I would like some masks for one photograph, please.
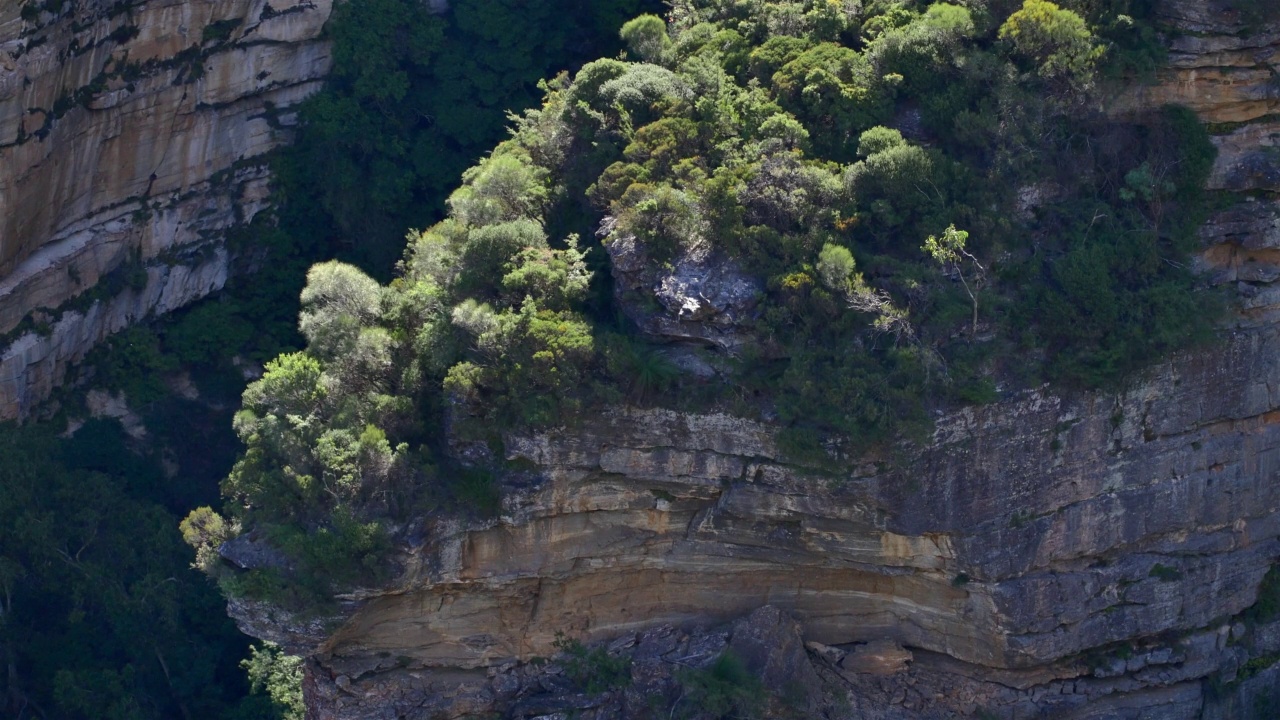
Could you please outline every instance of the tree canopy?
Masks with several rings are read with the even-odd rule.
[[[791,453],[824,455],[834,442],[853,452],[926,430],[932,410],[957,402],[981,402],[1046,379],[1088,387],[1106,385],[1202,335],[1211,321],[1184,262],[1202,212],[1213,145],[1189,111],[1174,108],[1126,121],[1098,115],[1089,101],[1110,51],[1104,18],[1039,0],[1008,5],[888,2],[676,0],[666,17],[644,15],[621,26],[627,55],[590,62],[542,82],[542,105],[510,118],[510,136],[464,173],[442,221],[411,233],[394,281],[382,286],[352,265],[326,262],[309,273],[300,324],[308,348],[278,358],[248,390],[235,428],[248,448],[225,484],[232,521],[262,528],[296,560],[296,578],[259,573],[257,589],[304,585],[312,595],[395,571],[381,558],[394,523],[433,508],[493,510],[502,429],[569,424],[595,406],[626,401],[721,409],[778,419]],[[679,374],[637,323],[638,314],[662,311],[649,290],[613,288],[612,243],[635,249],[628,257],[660,274],[696,252],[726,258],[763,288],[750,316],[733,321],[754,350],[717,358],[717,381]],[[379,75],[383,94],[400,93],[393,78]],[[460,456],[457,442],[488,448]]]

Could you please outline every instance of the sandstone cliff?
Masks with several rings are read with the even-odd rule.
[[[1169,718],[1198,716],[1201,677],[1249,659],[1245,645],[1227,646],[1229,628],[1220,621],[1251,606],[1263,576],[1280,551],[1280,489],[1275,482],[1280,433],[1270,388],[1280,379],[1275,330],[1232,333],[1217,350],[1177,359],[1124,395],[1063,398],[1036,391],[1016,400],[941,418],[932,443],[913,456],[859,464],[833,474],[783,462],[769,426],[728,416],[620,409],[588,427],[507,441],[511,459],[537,466],[524,487],[509,487],[501,520],[489,526],[440,525],[431,529],[402,586],[364,598],[338,631],[309,640],[304,632],[275,637],[317,654],[313,683],[341,683],[317,717],[376,717],[388,707],[415,718],[441,708],[455,715],[481,707],[512,708],[484,670],[551,653],[557,631],[590,640],[613,640],[663,625],[685,628],[728,621],[768,604],[798,618],[806,640],[842,646],[889,639],[923,658],[898,684],[934,683],[942,670],[972,687],[959,697],[940,692],[914,707],[938,717],[984,709],[1081,708],[1082,717],[1114,717],[1096,699],[1124,692],[1131,705],[1171,703]],[[837,675],[860,704],[876,705],[863,677]],[[1134,667],[1105,653],[1122,642],[1139,647]],[[913,717],[891,703],[881,714],[837,717]]]
[[[1111,106],[1117,114],[1174,101],[1192,106],[1212,127],[1219,150],[1211,189],[1249,192],[1204,225],[1201,276],[1238,297],[1238,310],[1211,346],[1171,358],[1119,393],[1060,395],[1046,388],[939,417],[931,440],[886,455],[811,465],[784,457],[773,426],[726,415],[620,407],[581,426],[504,440],[510,466],[500,518],[485,523],[435,519],[404,529],[406,570],[396,586],[354,593],[334,618],[306,621],[239,599],[229,606],[245,630],[306,654],[309,718],[649,717],[656,704],[675,717],[681,703],[676,677],[731,648],[788,700],[779,707],[802,717],[861,718],[955,717],[1188,718],[1257,717],[1275,681],[1280,628],[1248,613],[1280,551],[1280,327],[1276,323],[1280,238],[1280,169],[1271,150],[1277,94],[1270,82],[1279,35],[1253,32],[1231,10],[1202,3],[1166,3],[1165,19],[1187,31],[1174,38],[1170,64],[1154,85],[1124,92]],[[631,687],[588,695],[578,691],[567,663],[537,661],[555,653],[557,632],[606,646],[628,669]],[[691,336],[681,302],[661,298],[681,336]],[[224,549],[244,561],[245,547]]]
[[[66,369],[102,338],[152,313],[164,313],[220,288],[227,278],[229,256],[223,245],[226,229],[251,220],[266,202],[268,177],[259,157],[288,138],[289,107],[317,89],[329,65],[328,44],[319,36],[331,10],[332,0],[71,0],[55,3],[30,0],[0,5],[0,419],[22,417],[60,381]],[[113,272],[130,274],[124,290],[87,296],[92,302],[71,303]]]

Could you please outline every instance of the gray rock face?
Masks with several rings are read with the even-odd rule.
[[[1221,0],[1164,0],[1157,4],[1156,12],[1161,19],[1189,33],[1233,36],[1245,29],[1246,23],[1238,8],[1239,4]]]
[[[332,8],[331,0],[69,0],[57,3],[0,2],[0,420],[23,418],[98,341],[149,315],[165,313],[223,287],[230,261],[222,241],[228,228],[248,222],[267,204],[268,176],[261,156],[289,139],[294,116],[289,109],[320,87],[330,63],[329,43],[319,36]],[[146,283],[92,304],[75,301],[122,265],[146,274]],[[39,333],[17,332],[26,317],[50,328]]]
[[[821,709],[822,682],[810,662],[801,635],[801,626],[785,613],[771,606],[764,606],[734,624],[728,647],[729,652],[741,661],[747,670],[759,678],[765,687],[787,692],[793,697],[791,703],[797,709],[809,714],[817,713]]]
[[[265,603],[240,598],[229,600],[227,610],[229,615],[245,633],[257,638],[278,644],[288,651],[304,648],[313,649],[322,643],[327,635],[327,618],[305,620]]]
[[[362,717],[406,688],[408,667],[417,696],[448,717],[477,710],[507,712],[495,693],[457,680],[536,670],[529,659],[553,654],[555,633],[606,643],[661,625],[687,628],[744,617],[766,604],[780,612],[730,642],[748,658],[779,651],[796,658],[803,644],[745,639],[787,613],[798,625],[801,638],[848,652],[839,666],[814,665],[821,682],[779,679],[769,660],[752,665],[816,704],[830,682],[847,688],[856,717],[942,717],[989,708],[1021,714],[1051,710],[1065,717],[1137,717],[1154,702],[1169,708],[1168,717],[1194,717],[1206,701],[1200,683],[1261,654],[1232,640],[1229,618],[1254,604],[1261,579],[1280,554],[1280,400],[1270,390],[1280,382],[1280,334],[1271,326],[1225,333],[1217,346],[1172,359],[1126,392],[1065,397],[1039,392],[942,417],[929,444],[902,448],[899,456],[823,472],[782,457],[771,425],[737,417],[619,408],[585,427],[506,439],[508,457],[537,465],[542,481],[508,491],[500,520],[483,525],[441,524],[431,532],[401,587],[368,593],[337,631],[326,637],[313,668],[318,677],[346,677],[359,705],[334,705],[319,717]],[[567,710],[538,705],[544,715]]]
[[[683,249],[671,264],[663,265],[651,260],[640,243],[631,236],[612,236],[606,246],[611,258],[617,297],[625,312],[646,334],[670,341],[689,341],[705,343],[733,353],[751,340],[746,328],[763,292],[763,285],[758,279],[745,274],[737,264],[705,243]]]
[[[1246,250],[1280,249],[1280,208],[1275,201],[1264,201],[1248,196],[1239,203],[1212,216],[1200,230],[1200,236],[1208,246],[1237,246]]]
[[[236,537],[223,543],[218,550],[219,556],[233,565],[241,569],[266,568],[286,568],[290,565],[287,556],[266,542],[255,537],[253,533],[247,533]]]
[[[859,645],[851,652],[844,656],[839,663],[840,667],[854,674],[893,675],[906,671],[914,657],[911,652],[892,640],[879,640]]]
[[[307,666],[309,686],[319,689],[308,708],[317,718],[452,717],[461,712],[495,712],[515,718],[579,718],[583,720],[643,720],[655,717],[709,717],[698,712],[702,700],[690,676],[711,674],[718,660],[727,655],[760,680],[760,692],[745,701],[761,709],[784,704],[769,700],[767,691],[787,690],[786,709],[793,713],[821,713],[830,692],[804,648],[796,621],[776,608],[765,606],[730,625],[687,630],[667,625],[623,635],[600,650],[622,667],[622,674],[604,691],[584,692],[584,685],[599,668],[600,659],[577,665],[563,653],[544,666],[504,665],[485,672],[426,673],[403,667],[380,674],[376,685],[341,674],[332,679],[322,663]],[[390,697],[375,691],[391,685],[397,689]]]
[[[706,677],[726,654],[759,679],[759,691],[742,695],[761,717],[800,717],[839,720],[948,720],[958,717],[1020,718],[1240,720],[1274,718],[1278,665],[1244,664],[1242,658],[1271,648],[1261,637],[1280,634],[1280,624],[1256,626],[1249,641],[1225,647],[1226,627],[1212,628],[1150,648],[1102,653],[1092,658],[1029,671],[994,671],[930,652],[915,653],[910,664],[891,662],[913,654],[886,640],[852,647],[842,663],[834,659],[846,651],[810,642],[808,653],[801,645],[800,626],[784,612],[767,605],[730,625],[684,629],[667,625],[626,633],[596,650],[595,660],[575,666],[569,655],[557,654],[548,663],[496,665],[485,670],[424,671],[402,658],[395,663],[348,668],[339,673],[314,660],[305,667],[310,718],[450,718],[483,714],[506,718],[580,718],[584,720],[649,720],[656,717],[708,718],[705,696],[698,693],[698,676]],[[621,671],[607,686],[586,692],[587,683],[602,667],[602,655]],[[1224,666],[1232,673],[1207,685],[1198,678]],[[858,656],[892,660],[861,667],[847,661]]]
[[[90,349],[106,338],[149,316],[166,313],[220,289],[226,282],[229,270],[229,257],[225,249],[215,248],[207,257],[197,258],[190,264],[157,263],[142,270],[145,286],[123,290],[119,295],[95,302],[86,309],[66,312],[50,325],[47,332],[26,332],[0,350],[0,420],[24,418],[63,381],[69,368],[80,361]]]

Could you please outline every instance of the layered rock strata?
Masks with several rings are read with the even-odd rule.
[[[152,313],[164,313],[221,287],[228,274],[227,229],[250,221],[266,204],[268,180],[261,156],[288,138],[289,108],[318,88],[331,62],[321,31],[331,11],[331,0],[72,0],[57,3],[29,0],[0,6],[0,420],[24,416],[98,340]],[[130,273],[129,288],[101,297],[86,295],[113,271]]]
[[[563,655],[549,663],[505,664],[478,671],[426,672],[408,667],[386,670],[362,678],[339,674],[314,658],[307,664],[305,689],[312,717],[398,718],[476,716],[596,720],[645,720],[658,717],[696,717],[700,701],[690,677],[714,671],[716,661],[728,653],[762,681],[752,704],[758,716],[788,718],[845,718],[861,720],[940,720],[960,717],[1085,719],[1154,718],[1165,720],[1271,718],[1280,702],[1276,687],[1278,665],[1259,670],[1245,658],[1274,656],[1280,648],[1280,626],[1269,624],[1247,629],[1241,623],[1206,628],[1174,643],[1155,644],[1057,665],[1053,668],[1012,673],[965,664],[941,654],[905,649],[890,640],[839,647],[803,641],[801,626],[785,613],[767,605],[731,624],[683,629],[666,624],[623,634],[595,651],[594,668]],[[583,692],[585,683],[598,682],[603,657],[626,671],[604,692]],[[1210,685],[1201,676],[1228,670]]]
[[[1231,658],[1238,666],[1248,654],[1229,655],[1215,623],[1254,604],[1261,579],[1280,553],[1280,400],[1271,391],[1280,381],[1280,334],[1269,328],[1225,335],[1221,347],[1170,361],[1139,386],[1117,396],[1061,397],[1041,392],[940,418],[932,443],[906,456],[819,470],[781,460],[772,427],[725,415],[692,415],[660,410],[619,409],[585,426],[536,436],[507,438],[510,461],[530,466],[525,485],[508,487],[501,520],[483,527],[441,523],[428,531],[402,586],[363,597],[339,629],[310,646],[304,634],[277,638],[315,655],[315,683],[343,681],[346,686],[323,717],[367,717],[394,705],[406,717],[433,717],[386,696],[386,670],[401,678],[393,685],[439,711],[440,697],[414,683],[454,683],[466,702],[450,710],[460,716],[486,687],[491,669],[553,653],[558,631],[589,641],[611,640],[664,624],[685,628],[730,620],[768,604],[797,618],[805,639],[833,646],[889,640],[930,657],[976,684],[986,675],[1014,678],[1029,692],[1063,694],[1063,683],[1083,688],[1062,702],[1084,702],[1096,695],[1179,688],[1175,704],[1200,700],[1199,681]],[[1132,672],[1159,665],[1138,682],[1123,661],[1110,677],[1107,651],[1125,643],[1149,646],[1153,657]],[[496,694],[489,710],[512,711]],[[1089,652],[1103,652],[1107,662],[1084,661]]]

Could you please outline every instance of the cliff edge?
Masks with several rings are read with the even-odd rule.
[[[244,630],[308,656],[305,688],[310,718],[452,718],[482,715],[522,718],[681,716],[688,694],[707,691],[729,650],[772,691],[771,714],[834,718],[1065,717],[1268,717],[1280,640],[1272,609],[1280,547],[1280,351],[1275,279],[1280,278],[1279,166],[1271,149],[1277,93],[1270,82],[1280,35],[1253,27],[1235,10],[1206,3],[1166,3],[1160,13],[1172,33],[1170,62],[1151,84],[1114,97],[1110,110],[1118,115],[1175,103],[1191,106],[1210,127],[1218,153],[1209,189],[1238,194],[1201,228],[1200,277],[1237,298],[1232,315],[1210,345],[1169,358],[1117,392],[1061,394],[1047,387],[936,417],[932,437],[879,455],[808,464],[780,453],[777,427],[725,414],[617,407],[569,428],[504,436],[507,467],[500,517],[489,521],[425,518],[404,529],[403,572],[394,586],[351,592],[333,618],[304,620],[241,598],[229,605]],[[222,550],[242,566],[254,564],[243,544]]]
[[[6,2],[0,14],[0,419],[22,418],[60,382],[66,370],[101,339],[150,314],[165,313],[222,287],[228,276],[227,230],[251,220],[268,202],[268,173],[261,156],[289,138],[290,107],[318,89],[330,65],[329,46],[320,34],[333,6],[330,0],[73,0],[57,2]]]

